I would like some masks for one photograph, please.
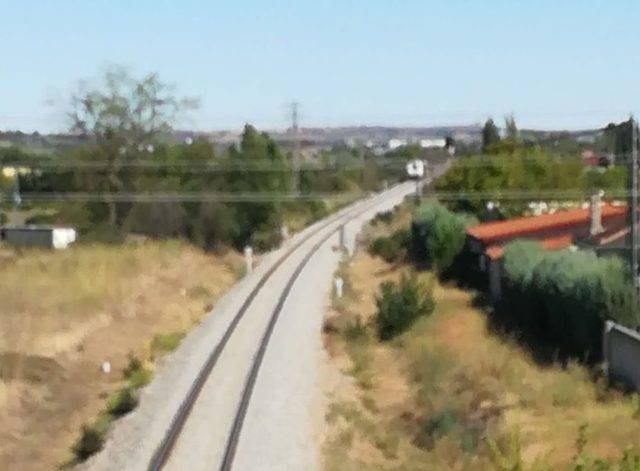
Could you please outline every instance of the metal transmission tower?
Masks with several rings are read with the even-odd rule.
[[[636,291],[637,296],[640,291],[640,279],[638,259],[638,190],[638,141],[637,124],[632,114],[630,119],[631,133],[631,149],[630,176],[629,180],[630,186],[630,200],[629,209],[630,215],[629,220],[631,232],[631,264],[634,287]]]
[[[290,104],[291,116],[291,130],[293,134],[294,144],[294,150],[292,158],[293,176],[293,190],[295,194],[299,193],[300,188],[300,139],[298,122],[299,124],[299,103],[294,101]]]

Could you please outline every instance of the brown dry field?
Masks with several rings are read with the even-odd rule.
[[[323,387],[328,403],[324,441],[324,470],[395,469],[507,469],[530,470],[574,469],[580,427],[586,424],[585,469],[593,469],[594,458],[618,459],[628,446],[637,451],[640,443],[640,402],[637,395],[625,395],[595,379],[585,367],[575,364],[566,366],[537,364],[516,342],[488,331],[486,313],[472,306],[472,294],[453,286],[436,284],[434,294],[437,304],[433,314],[419,321],[407,332],[389,342],[380,342],[374,337],[371,322],[376,310],[375,296],[382,281],[397,279],[402,267],[393,266],[360,250],[348,266],[341,269],[351,285],[345,300],[334,304],[326,315],[324,341],[330,363]],[[346,338],[345,329],[359,315],[369,330],[369,339],[359,344]],[[424,423],[431,423],[440,434],[427,445],[416,443]],[[442,417],[442,411],[451,411],[458,421],[449,429],[433,418]],[[500,466],[488,446],[485,437],[496,442],[505,461]],[[465,448],[464,442],[476,426],[482,431],[475,447]]]
[[[77,438],[82,424],[92,421],[104,407],[106,397],[123,385],[123,370],[130,352],[152,364],[150,344],[156,334],[187,332],[235,282],[242,259],[233,252],[218,255],[208,254],[184,243],[169,241],[118,246],[98,245],[79,245],[64,251],[24,250],[1,249],[0,298],[0,468],[21,471],[55,469],[71,457],[70,448]],[[105,361],[111,362],[112,372],[104,375],[100,366]]]

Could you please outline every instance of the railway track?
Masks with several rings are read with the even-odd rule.
[[[323,244],[339,230],[340,226],[373,209],[387,199],[399,193],[407,193],[405,184],[401,184],[380,195],[376,195],[369,201],[361,202],[356,208],[341,211],[307,234],[283,254],[260,279],[236,313],[221,339],[213,350],[194,381],[187,395],[177,411],[169,428],[162,442],[154,454],[148,466],[148,471],[158,471],[163,469],[170,459],[184,428],[206,382],[219,360],[221,355],[239,324],[257,296],[278,269],[296,252],[314,237],[321,235],[320,239],[311,247],[297,266],[279,297],[277,303],[270,316],[266,329],[261,338],[250,368],[246,376],[243,390],[236,409],[234,420],[228,435],[220,470],[231,470],[247,410],[259,371],[272,334],[283,306],[296,280],[308,262]]]
[[[300,459],[312,466],[315,447],[307,431],[315,388],[313,382],[318,360],[315,356],[321,347],[318,335],[321,325],[323,300],[339,255],[326,244],[340,227],[358,228],[376,212],[390,209],[415,189],[415,183],[402,183],[384,192],[356,203],[305,229],[290,241],[291,246],[267,255],[252,277],[247,277],[219,301],[211,314],[194,330],[162,368],[153,383],[143,391],[144,397],[136,411],[120,421],[111,432],[103,451],[78,468],[91,471],[130,470],[157,470],[264,469],[265,459],[271,460],[271,468],[283,468],[282,457],[288,454],[289,469],[301,468]]]

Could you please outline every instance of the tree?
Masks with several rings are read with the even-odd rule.
[[[224,181],[220,181],[220,186],[226,188],[232,192],[262,194],[281,194],[290,192],[292,185],[292,171],[285,156],[274,141],[265,133],[259,133],[254,127],[247,124],[244,129],[239,147],[232,146],[227,154],[226,163],[229,167],[238,169],[229,172]],[[262,202],[253,202],[239,203],[234,206],[234,212],[236,224],[236,232],[233,237],[236,246],[240,247],[252,241],[261,248],[268,248],[276,242],[277,229],[282,221],[282,206],[279,202],[266,200]],[[265,170],[256,172],[252,168]]]
[[[631,142],[632,144],[632,134],[631,119],[618,124],[611,123],[605,127],[604,132],[608,149],[618,155],[622,155],[630,153],[632,149]]]
[[[151,73],[137,80],[125,69],[117,66],[107,69],[98,85],[92,87],[82,84],[77,92],[72,95],[69,115],[72,122],[71,131],[85,139],[88,143],[84,158],[105,162],[105,170],[95,175],[90,183],[91,189],[112,192],[134,189],[135,175],[131,168],[123,169],[123,164],[128,161],[146,158],[161,135],[170,131],[175,120],[182,111],[197,106],[193,100],[176,98],[172,87],[161,81],[156,73]],[[108,222],[114,226],[123,219],[124,214],[118,214],[118,208],[124,209],[129,206],[109,202]]]
[[[514,142],[519,142],[519,133],[514,116],[512,114],[505,117],[505,121],[506,137]]]
[[[500,142],[499,130],[491,118],[486,121],[484,126],[482,130],[483,150],[485,150],[491,146],[496,144]]]

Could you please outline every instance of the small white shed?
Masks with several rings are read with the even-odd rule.
[[[25,226],[4,226],[0,227],[0,240],[8,244],[19,246],[23,246],[42,247],[56,249],[65,249],[76,240],[76,230],[72,228],[35,225],[29,225]]]

